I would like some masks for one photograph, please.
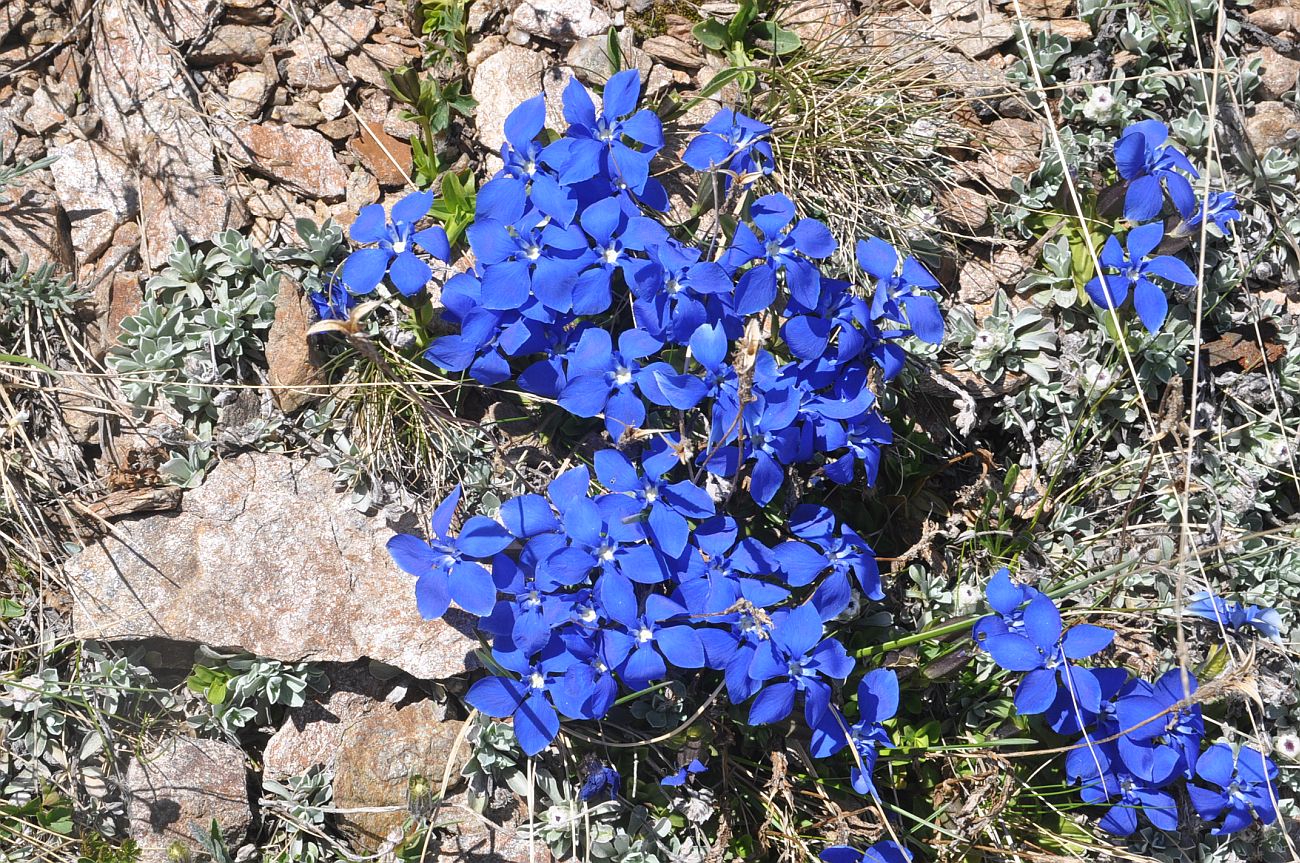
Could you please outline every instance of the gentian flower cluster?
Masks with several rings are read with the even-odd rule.
[[[564,134],[544,130],[546,107],[540,95],[521,104],[506,121],[501,171],[478,191],[475,222],[465,231],[475,265],[443,285],[444,321],[459,328],[428,345],[427,361],[486,385],[509,383],[575,416],[599,421],[613,445],[554,478],[545,491],[506,500],[495,520],[473,515],[455,532],[459,489],[436,508],[429,538],[398,535],[388,545],[397,565],[416,578],[417,604],[427,618],[439,617],[454,605],[477,618],[496,672],[469,687],[467,703],[486,714],[511,720],[522,751],[534,756],[554,740],[563,721],[605,718],[617,698],[665,680],[715,673],[752,725],[778,723],[796,714],[814,730],[822,758],[853,744],[855,788],[872,793],[870,770],[899,700],[893,672],[871,672],[858,689],[858,720],[850,723],[833,702],[855,663],[834,634],[833,623],[859,593],[875,601],[885,597],[874,553],[865,538],[825,507],[794,499],[803,484],[873,482],[890,433],[872,387],[892,380],[903,367],[905,336],[940,342],[945,328],[932,292],[940,285],[921,263],[872,238],[862,268],[874,285],[874,300],[820,271],[837,244],[823,223],[798,216],[792,201],[779,194],[752,196],[751,187],[772,171],[770,128],[731,110],[720,112],[686,148],[685,164],[712,175],[719,204],[749,199],[733,232],[700,246],[670,234],[662,222],[668,198],[650,168],[664,141],[657,116],[638,107],[640,76],[632,69],[609,79],[600,106],[576,79],[564,91]],[[423,242],[411,204],[400,212],[380,243]],[[618,787],[605,768],[590,770],[583,788],[596,797]],[[747,516],[770,504],[790,506],[785,528]],[[705,768],[696,761],[663,781],[680,785]],[[380,223],[368,214],[359,236],[377,237]]]
[[[1169,128],[1157,120],[1143,120],[1126,127],[1113,147],[1117,170],[1125,185],[1124,219],[1136,224],[1127,235],[1127,255],[1115,235],[1108,238],[1098,257],[1103,271],[1086,284],[1087,295],[1101,310],[1118,309],[1132,296],[1134,308],[1144,327],[1153,334],[1158,331],[1168,313],[1168,301],[1157,280],[1193,288],[1197,277],[1180,259],[1169,255],[1150,256],[1165,239],[1166,229],[1162,216],[1167,195],[1179,218],[1170,232],[1171,237],[1185,237],[1199,231],[1208,220],[1212,233],[1225,236],[1229,223],[1240,218],[1235,195],[1227,191],[1211,191],[1204,201],[1198,201],[1191,182],[1200,176],[1188,158],[1169,142]]]
[[[1015,584],[1005,568],[991,579],[985,595],[995,614],[979,619],[972,632],[975,641],[1003,669],[1025,672],[1014,699],[1019,714],[1040,714],[1055,733],[1078,738],[1064,760],[1067,778],[1078,784],[1083,802],[1104,809],[1098,825],[1112,834],[1128,836],[1138,828],[1139,815],[1155,827],[1170,831],[1178,829],[1178,807],[1173,793],[1179,782],[1186,783],[1195,809],[1205,821],[1224,816],[1214,834],[1231,833],[1256,823],[1269,824],[1278,818],[1270,785],[1277,769],[1255,749],[1243,748],[1235,763],[1230,746],[1219,742],[1202,751],[1206,728],[1196,696],[1198,682],[1194,676],[1174,667],[1152,683],[1132,676],[1126,669],[1110,667],[1085,668],[1071,664],[1107,648],[1115,633],[1103,627],[1080,623],[1062,632],[1061,616],[1051,598],[1034,588]],[[1219,787],[1213,789],[1190,784],[1197,779]]]

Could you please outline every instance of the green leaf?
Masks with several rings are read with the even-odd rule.
[[[607,39],[607,53],[611,68],[611,75],[618,73],[622,68],[623,60],[621,46],[616,29],[612,27],[608,30]]]
[[[0,353],[0,363],[4,363],[31,366],[41,371],[51,374],[58,374],[55,370],[47,365],[34,359],[18,355]]]
[[[721,52],[729,42],[727,26],[713,19],[706,19],[696,24],[692,29],[692,34],[697,41],[707,49],[717,52]]]
[[[24,612],[24,607],[19,603],[7,597],[5,598],[0,598],[0,619],[11,619],[23,616]]]

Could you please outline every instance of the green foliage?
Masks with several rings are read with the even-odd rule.
[[[6,154],[0,145],[0,203],[6,202],[10,200],[4,193],[5,189],[26,175],[48,166],[57,160],[57,156],[47,156],[31,162],[25,161],[16,161],[10,164],[12,153]]]
[[[6,272],[0,267],[0,333],[20,330],[30,325],[37,325],[52,329],[57,328],[57,319],[74,314],[73,304],[87,297],[68,276],[56,276],[53,264],[46,263],[31,271],[27,255],[21,255],[14,270]]]
[[[277,819],[274,835],[266,844],[265,860],[269,863],[318,863],[339,859],[334,851],[335,843],[331,840],[325,811],[333,803],[332,774],[318,766],[303,775],[290,777],[281,782],[268,778],[262,779],[263,795],[261,806],[263,817]]]
[[[441,194],[436,198],[429,215],[440,223],[447,233],[450,242],[454,245],[474,219],[476,196],[476,181],[473,172],[467,171],[460,174],[448,171],[442,175]]]
[[[146,284],[145,299],[137,313],[123,320],[120,341],[110,351],[106,362],[121,376],[123,390],[131,404],[144,409],[161,397],[181,414],[202,439],[210,438],[217,416],[218,383],[239,383],[251,378],[250,362],[261,359],[266,333],[273,321],[280,274],[261,253],[236,231],[228,231],[218,235],[210,246],[194,248],[181,236],[176,239],[166,267]]]
[[[421,77],[413,68],[404,66],[385,74],[391,93],[398,102],[406,106],[402,113],[403,118],[417,124],[421,131],[420,137],[411,140],[415,176],[411,179],[418,187],[425,188],[432,184],[444,170],[438,155],[440,141],[448,130],[455,114],[465,118],[472,116],[476,101],[464,91],[464,80],[457,79],[445,84],[432,76]]]
[[[310,691],[323,691],[327,682],[323,671],[307,663],[288,664],[248,655],[222,654],[201,646],[196,655],[196,663],[186,682],[187,689],[202,697],[202,707],[188,721],[198,732],[218,734],[233,738],[249,724],[269,725],[278,708],[303,706]]]
[[[1038,309],[1031,307],[1014,310],[1004,294],[1000,291],[995,294],[991,311],[977,325],[970,313],[963,309],[957,309],[950,313],[948,319],[952,332],[953,347],[960,349],[962,362],[991,382],[1001,381],[1007,373],[1027,375],[1040,384],[1048,385],[1057,371],[1057,363],[1053,356],[1057,347],[1053,322]]]
[[[419,0],[417,11],[421,31],[426,37],[426,63],[433,65],[450,62],[465,55],[467,48],[466,13],[470,4],[468,0]]]
[[[692,34],[704,48],[724,56],[730,65],[741,68],[753,65],[753,58],[763,56],[775,58],[787,56],[803,46],[797,34],[777,24],[773,18],[778,5],[768,0],[741,0],[731,18],[725,21],[714,18],[705,18],[692,27]],[[742,89],[748,91],[754,87],[756,79],[751,72],[739,82]]]

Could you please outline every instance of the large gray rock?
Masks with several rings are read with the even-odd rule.
[[[477,68],[470,93],[478,104],[475,117],[479,141],[488,151],[497,152],[505,140],[503,123],[513,109],[522,101],[542,92],[542,74],[546,66],[546,58],[541,54],[519,46],[507,45],[485,59]]]
[[[200,848],[193,835],[194,828],[207,835],[213,820],[217,822],[229,847],[235,848],[246,833],[252,819],[248,796],[244,754],[238,747],[221,741],[178,737],[167,740],[156,750],[140,759],[132,758],[127,771],[125,794],[132,838],[141,846],[140,863],[164,863],[170,859],[169,850],[175,842],[196,851]]]
[[[274,454],[246,454],[219,464],[200,487],[185,494],[180,513],[123,519],[114,524],[116,536],[101,538],[65,566],[74,600],[73,621],[78,637],[116,640],[160,637],[242,650],[276,659],[350,662],[366,656],[402,669],[418,678],[446,678],[468,669],[475,642],[467,616],[453,614],[439,621],[424,621],[416,610],[411,579],[395,568],[383,545],[392,534],[380,521],[358,514],[334,488],[332,476],[322,468]]]

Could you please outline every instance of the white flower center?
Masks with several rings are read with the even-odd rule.
[[[603,261],[607,264],[612,265],[616,263],[619,257],[620,251],[616,248],[611,246],[611,247],[604,249],[602,256]]]
[[[540,689],[544,688],[546,682],[544,676],[538,672],[533,672],[530,681],[532,688],[536,689]]]
[[[629,384],[632,380],[632,373],[630,369],[626,367],[621,366],[615,370],[614,381],[617,385],[622,386]]]
[[[653,640],[654,636],[653,631],[647,627],[642,626],[637,633],[637,638],[640,643],[645,643]]]
[[[406,249],[406,240],[398,240],[391,245],[395,254],[402,254]]]

